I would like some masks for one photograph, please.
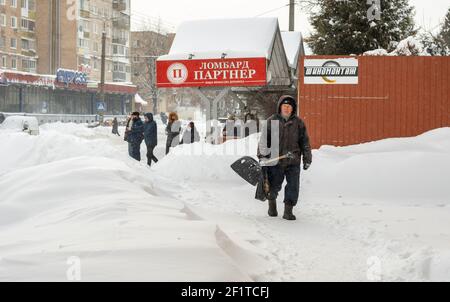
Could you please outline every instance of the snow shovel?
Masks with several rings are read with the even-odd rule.
[[[294,158],[294,154],[299,151],[291,152],[287,154],[274,159],[271,159],[260,163],[252,157],[247,156],[240,159],[231,165],[231,167],[239,176],[252,185],[256,186],[260,183],[263,172],[263,167],[267,167],[276,162],[283,159],[289,159]]]

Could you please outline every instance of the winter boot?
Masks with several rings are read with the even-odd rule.
[[[269,200],[269,208],[268,215],[271,217],[277,217],[278,215],[277,208],[277,204],[276,200]]]
[[[292,221],[296,220],[296,216],[293,213],[293,209],[294,207],[290,205],[285,204],[285,209],[283,219],[287,220]]]

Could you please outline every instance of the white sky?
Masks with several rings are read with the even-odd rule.
[[[277,10],[263,15],[265,17],[278,17],[280,22],[281,30],[288,30],[288,7],[280,8],[284,5],[288,4],[289,0],[190,0],[131,0],[133,25],[134,28],[140,27],[142,23],[150,17],[156,23],[159,17],[163,25],[171,27],[170,30],[174,31],[179,23],[186,20],[212,18],[230,18],[253,17],[274,9],[281,8]],[[411,5],[416,6],[416,25],[429,29],[433,29],[442,21],[445,14],[450,5],[450,0],[410,0]],[[296,21],[296,30],[301,31],[305,37],[310,33],[311,29],[307,19],[307,15],[297,10]]]

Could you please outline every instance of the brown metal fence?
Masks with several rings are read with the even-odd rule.
[[[304,59],[333,59],[346,57],[320,56],[308,56],[300,60],[299,99],[299,106],[300,114],[307,124],[314,149],[324,145],[345,146],[378,140],[387,138],[415,136],[433,129],[450,126],[450,57],[407,57],[367,56],[357,57],[359,66],[359,85],[328,85],[304,84]]]

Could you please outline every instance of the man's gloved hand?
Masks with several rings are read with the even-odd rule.
[[[309,169],[311,165],[312,164],[306,163],[304,165],[304,169],[305,171]]]

